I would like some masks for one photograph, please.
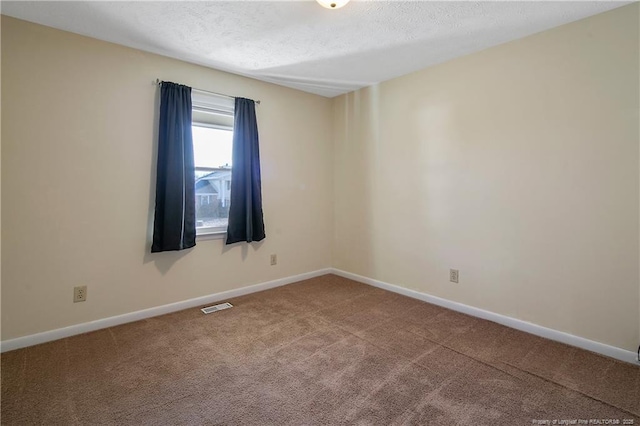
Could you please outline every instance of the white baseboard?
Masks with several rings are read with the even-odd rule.
[[[491,321],[538,336],[570,345],[634,364],[639,365],[636,352],[626,350],[559,331],[524,321],[452,301],[366,277],[333,268],[331,272],[336,275],[403,295],[447,308],[473,316]]]
[[[64,338],[122,324],[136,321],[169,313],[204,305],[240,296],[277,287],[331,273],[331,268],[319,270],[257,284],[178,302],[115,316],[30,335],[0,342],[0,353]]]
[[[328,268],[283,278],[174,303],[57,329],[21,337],[0,342],[0,353],[64,338],[122,324],[208,304],[301,281],[330,273],[390,291],[494,322],[535,335],[584,349],[627,362],[638,365],[636,352],[626,350],[513,318],[398,286],[348,272],[333,268]]]

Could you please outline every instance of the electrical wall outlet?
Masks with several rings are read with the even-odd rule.
[[[73,301],[74,303],[78,302],[82,302],[86,301],[87,297],[87,286],[78,286],[74,287],[74,296]]]
[[[271,266],[276,265],[277,263],[277,254],[271,254],[270,257],[270,262]]]
[[[450,282],[457,283],[459,283],[459,271],[456,269],[450,269]]]

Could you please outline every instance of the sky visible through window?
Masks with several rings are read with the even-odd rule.
[[[232,131],[198,126],[192,126],[195,167],[208,167],[212,168],[229,167],[232,165]]]

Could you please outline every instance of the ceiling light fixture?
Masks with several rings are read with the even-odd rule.
[[[350,0],[316,0],[320,5],[328,9],[337,9],[342,7],[347,4]]]

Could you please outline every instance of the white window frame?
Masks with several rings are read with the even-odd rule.
[[[231,98],[193,89],[192,92],[192,111],[196,113],[200,117],[207,117],[201,120],[196,119],[192,120],[192,127],[202,127],[229,131],[233,132],[233,125],[226,124],[231,120],[233,122],[235,100]],[[196,229],[196,238],[205,239],[225,238],[227,227],[201,227]],[[206,171],[210,172],[229,169],[222,168],[196,167],[194,171]]]

